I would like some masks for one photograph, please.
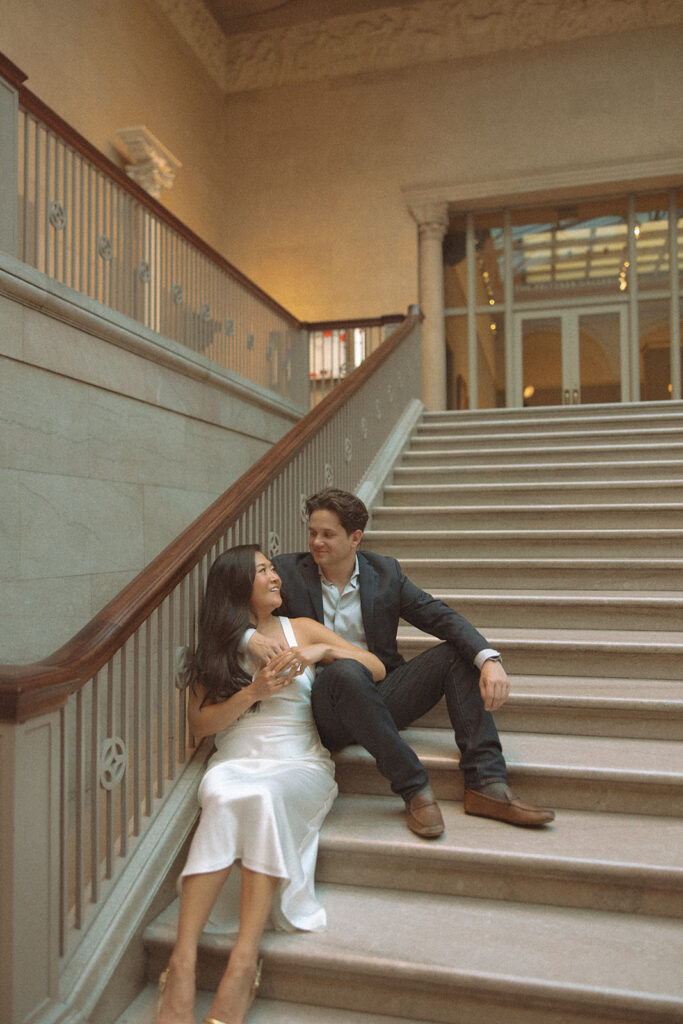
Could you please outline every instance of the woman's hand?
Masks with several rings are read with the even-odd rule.
[[[289,648],[274,657],[256,673],[250,686],[246,688],[254,698],[254,702],[267,699],[292,684],[295,677],[302,669],[300,653],[297,648]]]

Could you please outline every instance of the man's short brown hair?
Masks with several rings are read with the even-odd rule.
[[[368,510],[362,501],[355,495],[349,492],[334,488],[326,488],[309,497],[306,501],[306,513],[309,518],[314,511],[323,510],[328,510],[336,513],[343,528],[349,535],[357,530],[364,530],[369,517]]]

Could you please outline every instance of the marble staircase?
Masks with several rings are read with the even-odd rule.
[[[683,1020],[683,431],[683,403],[426,414],[390,477],[363,543],[366,548],[398,556],[408,576],[461,611],[502,651],[514,692],[497,716],[512,785],[524,798],[557,808],[556,822],[542,830],[526,830],[464,815],[457,757],[444,708],[439,706],[405,733],[427,766],[444,813],[447,833],[437,841],[419,840],[406,829],[402,808],[364,750],[352,747],[336,756],[340,796],[323,829],[317,876],[330,923],[325,935],[265,935],[262,992],[249,1016],[249,1024],[427,1024],[651,1024]],[[172,903],[146,930],[149,986],[117,1024],[154,1024],[154,980],[165,964],[174,934],[177,905]],[[202,1018],[230,947],[230,937],[208,936],[202,945],[197,1020]],[[406,625],[400,641],[407,658],[435,641]]]

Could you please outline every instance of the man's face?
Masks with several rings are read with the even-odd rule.
[[[356,551],[362,537],[362,531],[358,530],[348,534],[342,526],[337,513],[330,510],[321,509],[313,512],[309,518],[309,549],[316,563],[327,576],[338,570],[351,571],[355,559]]]

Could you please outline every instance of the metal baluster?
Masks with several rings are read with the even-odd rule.
[[[151,815],[153,803],[153,742],[152,697],[152,672],[151,659],[152,644],[151,640],[152,632],[152,615],[145,621],[145,668],[144,691],[144,712],[143,721],[145,732],[145,816]]]
[[[114,788],[105,788],[104,797],[105,823],[105,878],[111,879],[113,871],[113,852],[115,843],[114,832]],[[114,738],[114,694],[113,677],[114,659],[112,658],[107,665],[106,688],[106,709],[105,742],[110,743]],[[105,764],[100,762],[100,770],[101,786],[104,779]]]
[[[167,597],[168,615],[167,656],[168,660],[168,690],[166,700],[168,707],[168,780],[174,780],[176,776],[176,767],[177,757],[176,752],[177,736],[174,674],[175,662],[175,649],[178,645],[179,635],[175,630],[174,609],[174,590]]]
[[[69,909],[69,860],[68,855],[69,779],[68,759],[72,746],[69,742],[68,731],[68,719],[73,703],[68,702],[60,711],[60,782],[59,805],[59,848],[60,852],[59,881],[58,945],[60,958],[65,955],[66,949],[67,924]]]
[[[84,688],[76,692],[76,724],[75,733],[76,751],[75,784],[73,823],[74,861],[74,927],[79,930],[83,925],[85,894],[86,840],[85,818],[86,782],[85,718],[84,713]]]
[[[120,857],[125,858],[128,854],[129,822],[129,787],[130,761],[128,707],[128,659],[130,646],[128,640],[123,646],[120,653],[119,672],[119,729],[118,733],[124,745],[125,769],[119,784],[119,828],[120,832],[119,851]]]
[[[157,645],[155,653],[156,694],[156,795],[159,799],[165,795],[164,756],[165,735],[164,730],[164,687],[162,654],[163,648],[163,624],[162,605],[156,609],[156,631]]]
[[[137,629],[133,636],[133,690],[132,723],[132,764],[133,768],[132,789],[133,811],[133,835],[137,837],[141,832],[142,804],[142,779],[143,763],[141,745],[141,718],[142,708],[141,704],[140,637],[141,629]]]
[[[90,850],[91,884],[91,902],[96,904],[99,900],[100,890],[100,869],[99,860],[100,832],[99,767],[99,673],[93,678],[90,735],[90,762],[89,777],[91,789],[90,800]]]

